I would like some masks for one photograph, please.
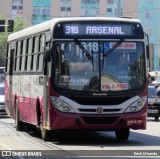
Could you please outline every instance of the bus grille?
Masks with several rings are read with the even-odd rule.
[[[77,109],[81,112],[83,112],[90,113],[88,112],[97,113],[97,109]],[[118,112],[122,109],[103,109],[103,112]]]
[[[70,99],[80,104],[85,105],[117,105],[122,103],[127,100],[131,98],[132,97],[109,97],[111,98],[104,97],[98,98],[94,97],[96,98],[92,97],[70,97]]]
[[[83,117],[84,122],[87,124],[112,124],[116,121],[116,117]]]

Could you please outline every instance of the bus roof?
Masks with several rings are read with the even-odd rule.
[[[68,21],[68,22],[71,21],[91,21],[95,20],[100,21],[114,21],[129,22],[136,23],[140,23],[142,22],[138,19],[124,18],[120,18],[104,17],[68,17],[64,18],[55,18],[51,20],[35,25],[22,30],[11,34],[9,35],[7,40],[8,42],[12,41],[16,39],[19,39],[23,37],[29,36],[40,33],[40,32],[51,31],[53,27],[57,22]]]

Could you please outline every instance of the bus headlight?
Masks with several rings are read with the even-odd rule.
[[[75,113],[75,111],[70,107],[72,106],[70,106],[65,102],[56,97],[51,96],[50,98],[52,103],[56,109],[62,112]]]
[[[145,105],[147,101],[147,96],[145,96],[141,98],[130,105],[125,111],[125,113],[137,112],[141,110]]]

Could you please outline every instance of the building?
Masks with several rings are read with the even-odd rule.
[[[160,44],[159,39],[160,41],[159,35],[160,37],[159,30],[159,20],[160,16],[159,14],[160,8],[156,7],[160,5],[160,0],[1,0],[0,10],[2,15],[6,20],[13,19],[17,16],[23,17],[28,26],[37,24],[46,21],[55,17],[63,17],[88,16],[121,17],[121,16],[134,18],[138,18],[141,20],[146,32],[149,34],[150,39],[151,53],[150,57],[151,59],[150,63],[151,67],[150,71],[155,70],[159,70],[160,64]]]
[[[123,0],[123,16],[125,17],[138,18],[138,0]]]
[[[1,0],[0,10],[1,12],[0,11],[0,16],[5,17],[3,18],[7,20],[9,19],[13,19],[17,16],[23,17],[25,20],[29,25],[33,23],[31,23],[32,17],[32,0],[26,0],[28,1],[24,0]]]
[[[158,0],[138,0],[138,9],[139,19],[141,19],[144,29],[145,27],[145,32],[148,33],[150,40],[151,51],[150,52],[151,66],[151,70],[149,71],[158,71],[160,68],[160,28],[159,30],[160,26],[159,22],[160,20],[160,13],[159,15],[160,9],[160,1]]]
[[[25,20],[29,25],[33,25],[46,21],[55,17],[86,16],[101,16],[118,17],[122,16],[123,12],[123,1],[126,1],[124,0],[1,0],[0,11],[1,9],[1,15],[5,17],[5,19],[13,19],[17,16],[20,16],[25,19]]]
[[[144,26],[144,31],[149,35],[150,51],[150,67],[149,71],[156,71],[160,70],[160,32],[159,28],[160,28],[159,24],[160,18],[160,13],[159,15],[160,9],[160,1],[158,0],[124,0],[123,15],[124,16],[129,16],[133,18],[139,18],[142,22],[143,28]],[[128,7],[131,6],[133,7]]]

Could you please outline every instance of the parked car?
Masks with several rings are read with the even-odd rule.
[[[148,104],[148,117],[154,117],[156,121],[158,121],[160,116],[160,97],[157,102],[155,103],[157,104],[151,105]],[[148,86],[148,103],[152,103],[156,95],[156,88],[153,86]]]
[[[5,107],[5,92],[4,83],[2,84],[0,84],[0,115],[5,115],[6,114]]]

